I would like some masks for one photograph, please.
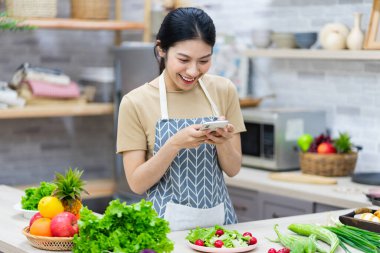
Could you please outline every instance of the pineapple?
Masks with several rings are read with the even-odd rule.
[[[347,133],[339,133],[339,137],[334,141],[334,145],[337,151],[337,153],[350,153],[352,150],[352,145],[349,134]]]
[[[73,171],[70,167],[64,175],[59,173],[56,173],[54,181],[57,187],[53,193],[53,195],[60,199],[64,207],[64,211],[70,212],[76,215],[78,214],[82,206],[81,197],[82,192],[88,193],[83,187],[85,183],[80,178],[84,171],[79,171],[76,167]]]

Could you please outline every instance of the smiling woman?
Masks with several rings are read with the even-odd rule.
[[[160,216],[168,221],[172,230],[182,230],[199,226],[210,226],[237,223],[237,218],[224,181],[223,172],[230,176],[237,175],[241,166],[241,152],[240,135],[245,129],[235,85],[228,79],[218,76],[207,74],[211,64],[211,60],[216,34],[212,19],[202,10],[197,8],[179,8],[172,11],[165,17],[157,35],[154,49],[158,60],[161,75],[150,82],[137,88],[124,96],[120,105],[117,142],[117,152],[122,153],[125,172],[130,188],[138,194],[147,193],[147,199],[152,202],[154,208]],[[202,123],[227,119],[228,124],[213,131],[201,129]]]

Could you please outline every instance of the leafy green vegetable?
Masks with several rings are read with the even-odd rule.
[[[209,247],[215,247],[214,244],[216,240],[220,240],[224,242],[224,247],[229,248],[244,247],[248,247],[248,242],[250,238],[249,236],[244,236],[235,230],[228,230],[218,225],[210,228],[197,228],[189,231],[188,235],[185,238],[194,244],[196,240],[200,239],[204,242],[204,246]],[[224,234],[218,237],[216,234],[216,230],[223,230]]]
[[[377,233],[358,228],[351,226],[340,224],[335,227],[331,226],[326,226],[325,228],[335,233],[342,242],[352,247],[360,250],[363,252],[375,253],[380,252],[380,235]]]
[[[32,187],[25,189],[25,196],[22,196],[21,203],[22,209],[29,210],[38,210],[38,204],[41,198],[45,197],[46,196],[50,196],[55,189],[56,189],[56,185],[54,183],[46,182],[42,181],[39,187]]]
[[[159,253],[164,253],[171,252],[174,248],[173,242],[168,239],[167,235],[170,231],[168,222],[163,219],[159,218],[156,212],[152,207],[152,203],[144,200],[134,204],[129,205],[117,199],[110,202],[103,217],[99,217],[86,207],[82,208],[80,213],[79,228],[79,236],[75,234],[73,252],[82,253],[114,252],[133,253],[139,252],[144,249],[151,249]]]

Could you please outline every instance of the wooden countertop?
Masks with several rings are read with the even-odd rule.
[[[376,186],[365,185],[352,182],[350,177],[335,177],[337,184],[331,184],[327,185],[289,182],[276,181],[269,178],[270,172],[256,169],[243,167],[239,173],[234,178],[225,177],[226,185],[238,188],[274,194],[313,202],[345,208],[352,208],[371,205],[371,204],[363,193]],[[301,173],[300,171],[295,173]]]
[[[18,202],[23,194],[23,191],[4,185],[0,185],[0,203],[2,203],[2,207],[0,210],[0,250],[6,253],[43,253],[49,251],[39,250],[32,247],[24,236],[21,231],[28,224],[28,220],[24,218],[13,209],[13,205]],[[331,216],[336,218],[342,214],[348,213],[351,210],[341,210],[332,212],[289,217],[283,218],[242,223],[226,226],[229,229],[235,229],[241,232],[250,231],[258,240],[258,247],[253,252],[262,253],[266,253],[269,248],[274,247],[277,249],[281,248],[278,244],[272,243],[267,240],[266,237],[274,238],[275,236],[273,229],[274,224],[279,224],[282,231],[286,230],[287,225],[297,222],[304,223],[313,223],[326,224]],[[194,253],[194,251],[186,246],[185,237],[188,231],[178,231],[169,234],[169,238],[175,242],[175,248],[173,253]],[[338,253],[342,253],[344,252],[340,249],[335,252]],[[352,252],[360,252],[358,251],[352,250]]]

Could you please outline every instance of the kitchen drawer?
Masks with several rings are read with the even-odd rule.
[[[338,210],[342,210],[343,208],[335,206],[328,205],[319,203],[314,203],[314,213],[325,212]]]
[[[259,220],[260,218],[258,214],[259,212],[258,202],[257,197],[258,193],[255,191],[245,190],[238,188],[232,187],[228,187],[229,194],[234,207],[236,213],[238,217],[238,221],[240,222],[244,222],[256,220]]]
[[[259,197],[260,215],[260,219],[268,219],[284,217],[304,214],[313,213],[313,206],[314,208],[313,202],[310,202],[282,196],[265,193],[260,192],[258,195]]]

